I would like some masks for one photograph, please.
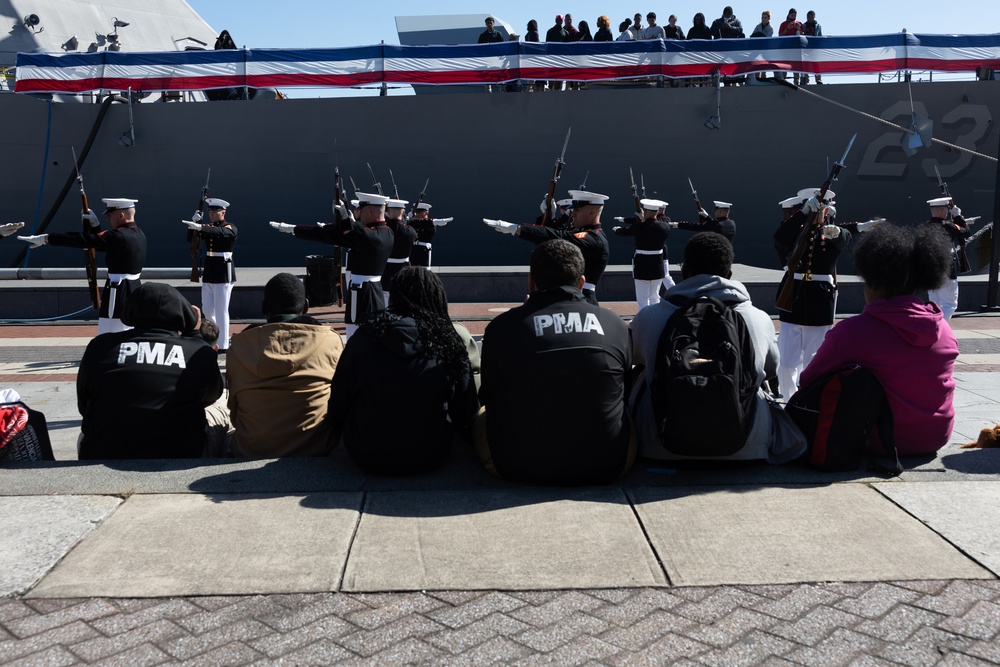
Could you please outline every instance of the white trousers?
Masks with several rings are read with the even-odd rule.
[[[675,283],[670,274],[669,265],[669,261],[664,259],[663,263],[664,267],[664,276],[662,282],[664,289],[668,290],[675,286]]]
[[[104,318],[102,317],[98,319],[98,335],[106,333],[120,332],[132,329],[132,327],[123,324],[119,318]]]
[[[950,321],[951,317],[957,309],[959,292],[958,279],[948,279],[940,288],[928,291],[928,299],[933,302],[939,305],[946,321]]]
[[[639,280],[634,280],[635,286],[636,298],[639,310],[647,306],[656,304],[660,302],[659,287],[661,283],[661,279],[649,280]]]
[[[213,321],[219,328],[219,336],[218,345],[219,349],[227,349],[229,344],[230,330],[229,305],[234,283],[202,283],[202,312],[203,316]]]
[[[350,339],[350,338],[356,331],[358,329],[358,325],[349,323],[346,326],[345,342]]]
[[[786,401],[793,395],[798,388],[799,377],[802,371],[813,358],[822,343],[827,332],[831,329],[833,325],[809,326],[781,322],[778,339],[779,361],[778,374],[779,390]]]

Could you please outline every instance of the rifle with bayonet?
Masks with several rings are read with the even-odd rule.
[[[642,197],[640,196],[638,188],[634,180],[634,175],[631,167],[629,168],[630,174],[630,179],[635,208],[635,213],[637,220],[640,222],[644,219],[641,202]]]
[[[776,309],[791,313],[794,303],[794,275],[803,257],[806,253],[814,229],[823,226],[826,222],[827,207],[823,206],[818,212],[812,212],[809,218],[800,231],[792,251],[787,259],[784,281],[775,302]],[[827,178],[816,196],[821,205],[832,183],[836,181],[856,138],[856,133],[850,140],[840,160],[835,162]]]
[[[190,251],[192,262],[192,267],[189,281],[197,283],[200,281],[199,270],[198,266],[199,254],[200,235],[198,231],[192,231],[190,235],[191,246]],[[209,189],[209,185],[211,169],[209,167],[205,184],[202,188],[199,203],[197,209],[200,218],[204,211],[204,207]]]
[[[368,169],[373,182],[373,187],[376,193],[381,196],[384,196],[383,190],[380,182],[376,178],[372,169],[370,163],[366,163]]]
[[[429,185],[429,176],[425,182],[424,186],[419,193],[417,199],[411,207],[409,215],[407,217],[408,220],[413,218],[417,211],[420,204],[422,203]]]
[[[935,163],[934,168],[941,194],[951,200],[947,207],[948,213],[947,222],[955,226],[952,209],[954,204],[948,184],[942,179],[937,165]],[[971,270],[966,250],[967,238],[960,238],[958,242],[958,247],[956,252],[959,263],[960,273],[965,273]],[[966,225],[970,224],[969,219],[965,219]]]
[[[343,249],[338,245],[334,245],[333,249],[335,284],[334,289],[336,297],[336,303],[338,307],[343,307]],[[335,165],[334,180],[334,194],[335,224],[340,232],[336,219],[336,210],[344,204],[342,183],[339,169],[339,165]]]
[[[392,170],[390,169],[389,171],[394,193],[394,199],[399,200],[399,195],[398,188],[396,184]]]
[[[96,249],[92,247],[88,247],[83,250],[85,268],[88,284],[88,293],[93,307],[96,311],[100,311],[101,303],[101,294],[97,274]],[[82,213],[89,214],[90,210],[82,176],[79,167],[74,146],[73,150],[74,166],[81,199]],[[89,221],[85,219],[82,225],[82,233],[85,240],[94,233],[90,227]],[[109,317],[114,317],[114,313],[109,313]]]
[[[690,178],[688,178],[689,185],[694,201],[696,205],[696,211],[700,219],[702,214],[703,208],[700,201],[699,197],[696,191]]]
[[[552,214],[555,207],[555,194],[557,183],[561,175],[562,170],[565,165],[565,155],[570,137],[571,131],[571,126],[567,132],[561,154],[555,163],[553,175],[550,181],[545,198],[545,210],[543,213],[541,225],[545,227],[550,227],[553,221]]]

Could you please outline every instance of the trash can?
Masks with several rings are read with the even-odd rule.
[[[304,283],[310,306],[326,306],[337,303],[337,287],[339,280],[337,273],[335,256],[308,255],[305,259],[306,275]]]

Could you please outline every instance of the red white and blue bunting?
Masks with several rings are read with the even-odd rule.
[[[1000,35],[925,35],[900,33],[857,37],[787,37],[719,40],[550,43],[511,42],[479,45],[413,46],[382,45],[325,49],[260,49],[133,53],[108,51],[88,54],[17,54],[15,91],[22,93],[82,93],[97,90],[178,91],[230,88],[341,87],[383,83],[435,85],[501,83],[525,79],[549,79],[569,81],[596,81],[660,76],[680,78],[776,71],[818,73],[869,73],[904,70],[973,71],[979,66],[1000,69]]]

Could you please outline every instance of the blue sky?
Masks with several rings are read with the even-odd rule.
[[[552,25],[555,14],[571,12],[577,22],[584,19],[596,30],[596,18],[603,14],[609,15],[613,27],[636,12],[656,11],[662,26],[671,12],[679,17],[678,23],[686,30],[696,12],[704,13],[709,22],[720,16],[726,1],[710,3],[704,1],[662,2],[645,0],[629,7],[609,0],[574,0],[566,4],[520,0],[482,3],[453,0],[424,0],[420,2],[384,1],[360,2],[305,0],[188,0],[189,4],[217,31],[229,30],[238,46],[265,48],[294,48],[331,47],[386,43],[398,44],[394,16],[399,15],[492,13],[511,24],[521,35],[528,20],[535,18],[543,32]],[[853,35],[897,32],[904,28],[910,31],[936,34],[1000,32],[1000,16],[982,0],[954,0],[944,3],[892,0],[879,2],[846,0],[796,4],[794,0],[787,0],[781,5],[765,2],[750,3],[728,0],[748,34],[760,19],[761,10],[770,9],[775,27],[783,20],[789,7],[795,6],[802,21],[808,9],[814,9],[825,34]],[[294,97],[310,96],[304,91],[294,91]]]

